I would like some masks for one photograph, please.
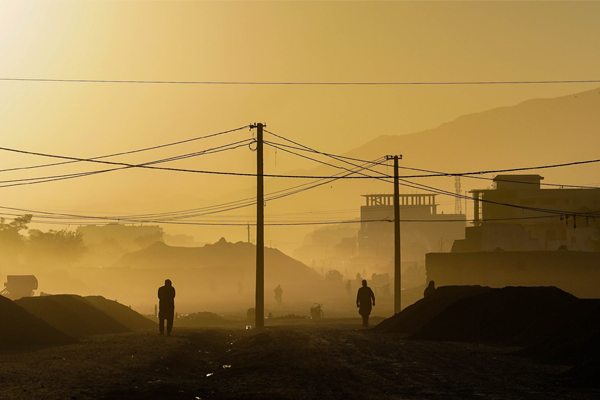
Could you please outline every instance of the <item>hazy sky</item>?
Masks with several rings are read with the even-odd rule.
[[[459,81],[569,80],[600,79],[600,2],[140,2],[65,2],[0,2],[0,78],[234,81]],[[266,122],[269,129],[324,151],[342,153],[381,135],[413,133],[433,127],[462,115],[539,97],[553,97],[590,89],[599,85],[437,86],[384,86],[368,87],[308,86],[207,86],[0,82],[0,141],[2,146],[76,156],[89,157],[174,141],[246,125],[256,121]],[[143,202],[162,211],[183,203],[170,199],[170,195],[209,198],[253,183],[252,178],[221,178],[165,172],[127,171],[40,185],[2,188],[2,205],[61,210],[129,212]],[[244,150],[170,164],[189,168],[254,172],[254,153]],[[227,137],[119,159],[130,162],[147,161],[251,137],[246,129]],[[33,170],[23,173],[2,173],[3,180],[96,169],[100,167],[76,165]],[[311,164],[269,152],[265,171],[278,174]],[[34,157],[1,153],[0,169],[53,161]]]

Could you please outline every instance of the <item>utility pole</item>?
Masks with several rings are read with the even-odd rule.
[[[250,243],[250,225],[248,222],[247,227],[247,231],[248,243]]]
[[[399,184],[399,167],[398,163],[399,159],[402,159],[402,156],[395,155],[393,156],[386,156],[386,160],[394,159],[394,246],[395,250],[394,269],[394,313],[399,313],[401,310],[401,252],[400,229],[400,207]]]
[[[257,132],[256,140],[257,144],[257,211],[256,234],[256,282],[255,305],[255,325],[256,329],[264,327],[264,176],[264,168],[263,161],[264,157],[263,146],[263,129],[264,125],[261,122],[250,126],[256,128]]]

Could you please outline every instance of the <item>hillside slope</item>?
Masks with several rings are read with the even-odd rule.
[[[255,272],[256,260],[255,246],[245,242],[231,243],[222,238],[218,242],[200,247],[174,247],[158,242],[142,250],[124,255],[114,266],[146,270],[156,268],[183,269],[201,269],[205,279],[215,279],[222,280],[240,278],[239,274],[252,276]],[[265,248],[265,279],[269,281],[301,283],[319,279],[319,275],[304,264],[272,248]]]

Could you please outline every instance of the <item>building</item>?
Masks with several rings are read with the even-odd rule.
[[[360,208],[361,222],[335,225],[317,229],[306,236],[303,245],[293,253],[296,258],[313,267],[319,272],[322,267],[324,272],[330,269],[337,269],[345,275],[355,276],[357,272],[368,278],[373,273],[391,273],[394,259],[394,211],[392,194],[370,194],[362,196],[366,199],[366,204]],[[436,195],[428,194],[400,194],[401,226],[402,268],[406,273],[402,280],[407,287],[421,285],[425,280],[425,254],[434,251],[450,251],[453,241],[463,238],[467,218],[462,214],[438,214],[437,210]]]
[[[499,175],[494,178],[495,188],[470,191],[474,198],[474,226],[466,228],[465,239],[454,242],[452,252],[490,251],[498,249],[512,251],[555,250],[560,248],[579,251],[593,251],[593,239],[596,233],[591,218],[572,216],[576,214],[596,212],[600,210],[600,189],[541,189],[541,182],[544,178],[539,175]]]
[[[459,285],[480,285],[498,288],[509,286],[554,286],[581,298],[600,298],[600,252],[566,251],[543,251],[490,251],[466,253],[427,253],[427,279],[436,281],[436,286]]]
[[[598,213],[600,209],[600,189],[541,189],[542,176],[536,175],[499,175],[494,178],[494,188],[472,191],[474,199],[474,224],[465,229],[465,239],[455,241],[451,253],[428,253],[426,261],[427,279],[435,281],[437,286],[454,285],[481,285],[494,287],[515,286],[556,286],[577,296],[584,297],[596,297],[600,295],[597,283],[600,276],[600,252],[595,252],[596,228],[591,219],[575,215]]]
[[[454,241],[463,238],[466,225],[466,216],[462,214],[437,214],[436,194],[400,194],[400,221],[402,257],[403,262],[410,262],[424,265],[425,259],[425,254],[434,251],[449,251]],[[394,257],[394,217],[393,194],[370,194],[362,196],[366,198],[366,204],[361,207],[361,225],[358,234],[358,256],[365,258],[370,258],[391,261]]]

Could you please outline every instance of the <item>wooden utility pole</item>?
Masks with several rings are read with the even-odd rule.
[[[257,129],[257,134],[256,138],[257,144],[257,205],[256,238],[256,282],[255,305],[255,327],[260,328],[264,327],[264,176],[264,171],[263,160],[264,156],[263,147],[263,129],[264,125],[261,123],[250,126]]]
[[[401,310],[401,252],[400,229],[400,207],[399,184],[399,167],[398,163],[402,156],[395,155],[393,156],[386,156],[386,160],[394,159],[394,246],[395,250],[394,267],[394,312],[398,314]]]

